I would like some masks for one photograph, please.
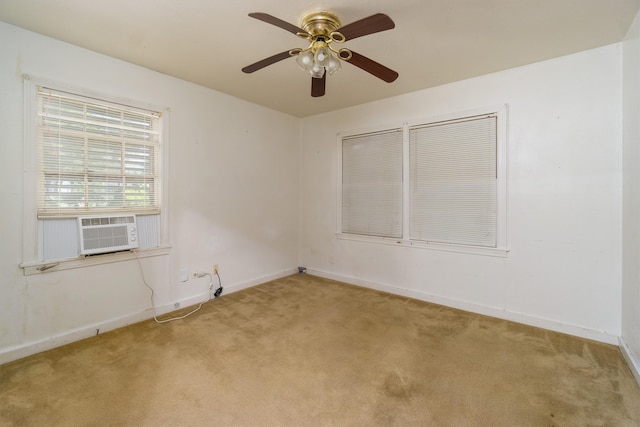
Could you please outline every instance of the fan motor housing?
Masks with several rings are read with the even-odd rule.
[[[328,35],[337,30],[341,26],[338,16],[332,12],[326,11],[317,11],[309,13],[303,17],[301,24],[302,29],[312,36]]]

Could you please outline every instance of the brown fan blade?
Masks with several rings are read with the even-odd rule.
[[[396,80],[398,76],[398,73],[368,58],[353,51],[351,51],[352,55],[350,59],[346,60],[346,61],[379,78],[386,82],[390,83]]]
[[[338,29],[338,31],[345,36],[345,40],[349,40],[366,35],[378,32],[389,30],[395,28],[395,24],[390,17],[382,13],[378,13],[346,25]]]
[[[292,33],[296,35],[299,33],[308,34],[304,30],[294,25],[273,16],[268,14],[259,12],[249,13],[248,16],[276,26]]]
[[[320,97],[324,95],[325,94],[326,80],[326,70],[322,78],[316,78],[312,77],[312,81],[311,94],[312,97]]]
[[[291,57],[289,51],[285,51],[264,59],[241,69],[245,73],[252,73],[267,66]]]

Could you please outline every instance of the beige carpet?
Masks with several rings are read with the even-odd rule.
[[[536,426],[640,426],[640,389],[616,347],[305,275],[295,275],[213,300],[188,319],[161,325],[148,321],[0,366],[0,426]]]

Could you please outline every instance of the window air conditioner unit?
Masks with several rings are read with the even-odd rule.
[[[78,217],[80,255],[90,255],[128,250],[138,248],[138,232],[135,214],[122,214],[121,215],[105,216],[86,216]]]

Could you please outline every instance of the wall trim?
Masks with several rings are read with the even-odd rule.
[[[263,276],[247,281],[231,285],[226,285],[225,286],[223,282],[224,291],[223,295],[228,293],[235,292],[269,282],[270,281],[275,280],[291,275],[298,273],[298,267],[294,267],[288,269],[282,270],[278,272]]]
[[[2,349],[0,353],[0,365],[26,357],[48,350],[78,341],[129,325],[153,318],[153,313],[151,307],[140,312],[102,322],[92,324],[75,329],[43,339]],[[173,310],[173,305],[162,306],[162,310],[169,306]]]
[[[496,307],[492,307],[465,301],[434,295],[419,291],[402,288],[360,279],[355,277],[332,273],[311,268],[307,268],[307,273],[313,275],[350,284],[408,297],[432,303],[488,316],[549,330],[614,345],[619,345],[619,337],[603,331],[586,328],[579,326],[510,311]]]
[[[150,306],[142,311],[102,322],[95,323],[71,330],[40,340],[5,348],[0,351],[0,365],[87,338],[136,323],[151,319],[155,316]],[[294,274],[298,272],[297,267],[280,271],[243,282],[227,285],[223,283],[223,296],[241,290]],[[175,311],[174,303],[179,302],[181,309],[198,304],[208,297],[204,294],[179,300],[156,308],[156,317]]]
[[[635,378],[637,383],[640,385],[640,362],[634,355],[631,349],[626,342],[623,337],[619,337],[619,346],[624,357],[632,373]]]

